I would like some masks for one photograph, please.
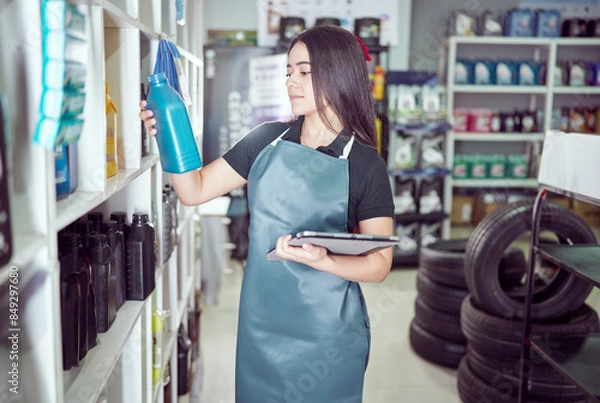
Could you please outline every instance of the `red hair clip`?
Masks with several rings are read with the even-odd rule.
[[[368,61],[372,61],[372,58],[369,53],[368,49],[364,43],[360,38],[361,37],[357,36],[356,37],[365,55],[366,60]]]

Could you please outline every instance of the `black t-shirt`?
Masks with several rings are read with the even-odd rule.
[[[372,149],[354,141],[351,151],[348,157],[349,165],[349,181],[348,230],[352,231],[360,221],[377,217],[394,217],[394,204],[387,171],[384,160]],[[224,160],[239,174],[247,180],[251,167],[261,150],[290,127],[290,129],[281,139],[300,143],[300,129],[304,118],[300,118],[291,124],[282,122],[266,122],[256,127],[252,130],[223,155]],[[347,141],[342,132],[329,146],[316,148],[320,151],[336,157],[342,154],[343,148]]]

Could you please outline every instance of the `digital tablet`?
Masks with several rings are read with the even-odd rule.
[[[390,236],[363,234],[322,232],[316,231],[303,231],[298,233],[290,240],[289,245],[294,246],[302,246],[302,244],[307,243],[327,248],[329,253],[339,255],[364,255],[399,244],[399,236]],[[275,253],[274,249],[267,254],[268,260],[277,260],[281,259]]]

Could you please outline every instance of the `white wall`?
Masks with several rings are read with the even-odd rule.
[[[203,0],[204,6],[203,14],[204,36],[204,43],[207,43],[208,30],[215,29],[257,30],[257,8],[255,0]],[[390,49],[389,56],[390,57],[389,66],[389,70],[404,70],[408,68],[409,56],[411,22],[412,6],[412,0],[398,0],[399,4],[399,36],[398,41],[399,45]]]

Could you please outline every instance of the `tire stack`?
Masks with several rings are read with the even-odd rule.
[[[463,402],[517,402],[520,379],[520,358],[522,342],[525,289],[523,276],[526,272],[526,263],[503,272],[501,260],[512,243],[531,230],[532,202],[526,200],[509,204],[488,215],[475,229],[467,243],[465,257],[465,278],[470,295],[463,301],[460,314],[462,330],[467,342],[467,352],[458,365],[458,391]],[[541,265],[545,270],[536,270],[533,300],[531,308],[531,333],[544,336],[586,334],[600,331],[600,324],[597,313],[584,303],[592,289],[592,285],[542,260]],[[527,365],[529,369],[528,402],[587,402],[586,397],[569,381],[537,355],[533,353]],[[544,203],[540,225],[542,236],[551,231],[560,244],[596,243],[595,236],[586,223],[568,209],[553,203]],[[553,274],[545,277],[544,272]]]
[[[469,292],[465,277],[465,255],[468,239],[461,239],[441,240],[421,248],[419,256],[419,269],[417,275],[417,287],[418,295],[415,301],[415,316],[411,322],[409,336],[411,345],[416,354],[432,363],[452,368],[457,368],[461,360],[466,353],[467,341],[461,328],[461,309],[464,299],[468,296]],[[503,255],[500,264],[500,274],[506,278],[521,277],[524,272],[526,262],[523,252],[511,246]]]
[[[464,261],[467,239],[457,239],[455,240],[442,240],[421,247],[419,254],[419,269],[417,275],[417,285],[418,295],[415,301],[415,316],[410,324],[409,337],[413,351],[422,358],[432,363],[452,368],[457,368],[462,358],[466,353],[466,340],[461,330],[460,323],[460,312],[463,299],[468,295],[468,291],[464,274]]]

